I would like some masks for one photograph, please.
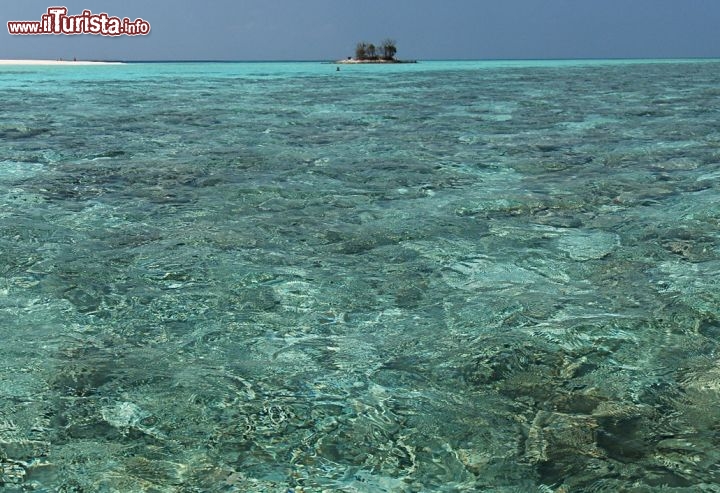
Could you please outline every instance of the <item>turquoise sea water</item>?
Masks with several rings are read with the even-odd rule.
[[[720,492],[720,61],[434,62],[393,66],[336,66],[318,63],[156,64],[86,67],[0,67],[0,491],[86,492],[519,492]]]

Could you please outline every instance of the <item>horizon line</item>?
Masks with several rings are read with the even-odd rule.
[[[589,61],[618,60],[616,61],[649,60],[720,60],[720,55],[716,56],[650,57],[561,57],[539,58],[415,58],[411,59],[419,62],[454,61],[484,61],[491,62],[514,61]],[[147,59],[128,60],[121,59],[113,60],[109,59],[96,61],[118,61],[128,63],[275,63],[289,63],[293,62],[302,63],[332,63],[342,60],[347,60],[347,57],[336,59],[321,58],[315,59],[214,59],[210,58],[206,59]]]
[[[77,62],[89,62],[122,63],[130,64],[135,63],[334,63],[348,58],[336,59],[214,59],[210,58],[206,59],[118,59],[114,58],[102,59],[81,59],[75,60],[68,58],[42,59],[38,58],[11,59],[0,58],[3,62],[42,61],[61,61],[70,63]],[[419,58],[413,60],[419,62],[525,62],[533,61],[537,62],[544,61],[631,61],[654,60],[670,61],[693,60],[720,60],[720,56],[688,56],[684,57],[590,57],[512,58],[429,58],[425,59]]]

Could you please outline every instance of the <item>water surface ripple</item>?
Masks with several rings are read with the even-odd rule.
[[[533,63],[428,62],[410,66],[335,66],[316,63],[153,64],[95,67],[0,67],[0,485],[9,491],[310,492],[720,491],[720,352],[720,91],[716,61],[655,63]]]

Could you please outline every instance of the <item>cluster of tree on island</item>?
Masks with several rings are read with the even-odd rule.
[[[355,54],[355,60],[381,60],[390,61],[394,60],[395,55],[397,51],[395,40],[390,39],[386,39],[378,46],[372,43],[361,42],[357,43]]]

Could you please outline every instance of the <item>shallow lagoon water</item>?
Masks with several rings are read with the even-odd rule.
[[[593,491],[720,491],[720,353],[720,116],[719,61],[433,62],[394,66],[342,66],[313,63],[136,64],[98,67],[0,67],[0,338],[0,485],[7,491],[259,491],[268,492]]]

